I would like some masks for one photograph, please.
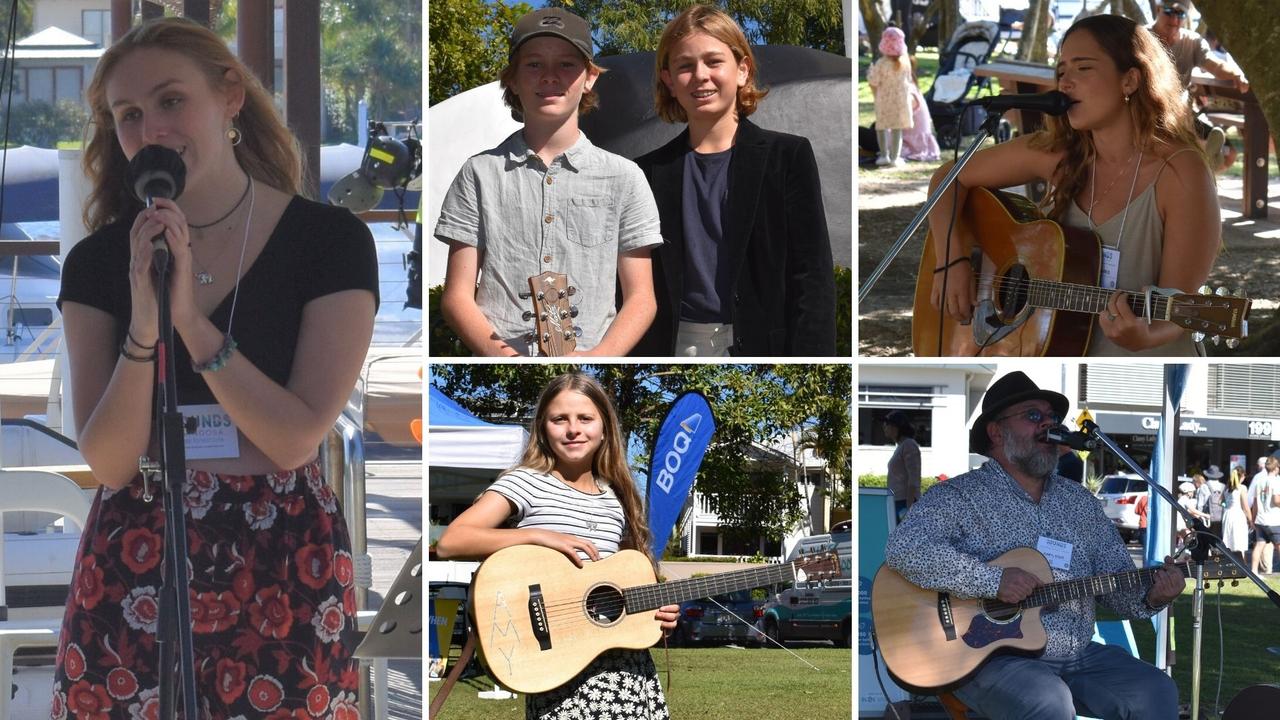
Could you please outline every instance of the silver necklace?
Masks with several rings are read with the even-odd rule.
[[[193,225],[189,224],[189,228],[196,229],[203,229],[211,227],[223,221],[242,205],[246,196],[250,196],[249,211],[246,221],[244,241],[242,245],[241,262],[243,261],[244,246],[247,245],[247,237],[252,216],[254,199],[252,196],[254,192],[253,178],[250,176],[244,192],[231,211],[215,222],[203,225]],[[198,270],[193,271],[193,275],[200,286],[212,285],[215,280],[214,276],[193,252],[191,257],[197,266]],[[220,250],[211,262],[216,262],[225,251],[225,247]],[[238,289],[238,274],[237,276],[237,291]]]
[[[1093,223],[1092,213],[1096,204],[1096,175],[1097,157],[1091,165],[1091,192],[1090,205],[1087,212],[1088,219]],[[1120,178],[1126,173],[1123,171],[1114,176],[1112,180],[1102,193],[1105,198]],[[1127,167],[1130,160],[1137,154],[1135,150],[1124,162],[1122,166]],[[1135,167],[1135,177],[1136,175],[1136,165]]]

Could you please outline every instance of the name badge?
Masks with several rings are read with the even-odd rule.
[[[1070,567],[1073,544],[1044,536],[1040,536],[1037,542],[1036,549],[1045,556],[1052,568],[1067,571]]]
[[[184,444],[187,460],[238,458],[239,454],[237,429],[229,415],[217,403],[203,405],[182,405],[178,407],[184,417],[187,429],[194,427],[194,432],[184,432]]]
[[[1116,289],[1118,281],[1118,269],[1120,261],[1120,252],[1117,248],[1102,247],[1102,260],[1101,287],[1109,289]]]

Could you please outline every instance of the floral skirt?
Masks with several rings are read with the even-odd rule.
[[[244,718],[357,720],[358,662],[350,657],[356,641],[354,571],[347,529],[337,501],[315,463],[295,470],[255,476],[221,475],[188,470],[184,485],[192,630],[200,718]],[[154,720],[159,714],[159,673],[178,670],[158,668],[158,595],[162,582],[164,516],[162,489],[152,482],[153,501],[144,501],[142,479],[118,491],[100,488],[87,519],[63,621],[55,677],[52,718]]]
[[[627,650],[621,649],[604,652],[568,683],[551,691],[526,695],[526,720],[667,720],[670,716],[654,663],[648,650]]]

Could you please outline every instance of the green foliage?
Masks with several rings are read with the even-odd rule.
[[[852,345],[851,330],[853,322],[853,294],[852,269],[836,265],[834,269],[836,300],[836,357],[853,357]]]
[[[806,447],[828,462],[828,491],[845,492],[851,472],[850,442],[851,368],[848,364],[818,365],[730,365],[726,364],[658,365],[608,365],[583,367],[600,381],[617,405],[622,426],[635,435],[641,447],[650,448],[670,399],[687,390],[701,391],[711,402],[718,427],[698,474],[696,486],[721,519],[723,532],[779,539],[806,516],[792,464]],[[508,364],[434,365],[431,381],[459,403],[481,417],[527,420],[543,386],[570,365],[518,365]],[[751,448],[763,447],[794,449],[795,457]],[[649,458],[643,453],[631,459],[634,466],[647,467]]]
[[[425,322],[427,331],[430,354],[434,357],[468,357],[472,355],[470,351],[446,322],[441,312],[441,301],[444,289],[444,285],[436,285],[428,289],[428,305]]]
[[[357,105],[362,100],[368,103],[369,118],[379,120],[413,120],[421,117],[421,72],[422,25],[419,4],[402,0],[327,0],[321,6],[321,56],[324,90],[335,115],[334,122],[344,140],[354,141],[357,135]]]
[[[887,488],[887,475],[865,474],[858,476],[858,487],[863,488],[879,488],[883,489]],[[921,492],[922,494],[939,482],[936,477],[928,476],[923,476],[921,482]]]
[[[716,0],[713,4],[724,10],[736,20],[752,44],[804,46],[843,55],[844,46],[840,0]],[[634,0],[620,4],[614,0],[551,0],[547,5],[564,7],[583,17],[592,25],[600,56],[655,50],[664,25],[690,4],[688,0]]]
[[[523,1],[510,6],[503,0],[490,3],[483,0],[436,0],[427,8],[430,40],[428,51],[429,77],[428,104],[432,105],[467,90],[495,81],[507,62],[509,37],[516,21],[533,8]]]
[[[55,104],[43,101],[34,101],[14,104],[9,124],[9,145],[25,145],[44,148],[55,148],[60,141],[79,143],[83,138],[83,131],[89,119],[88,110],[81,103],[63,99]],[[0,108],[0,125],[5,122],[3,108]]]

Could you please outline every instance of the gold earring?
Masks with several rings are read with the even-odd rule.
[[[227,137],[232,146],[238,146],[241,142],[243,138],[243,133],[233,125],[226,132]]]

